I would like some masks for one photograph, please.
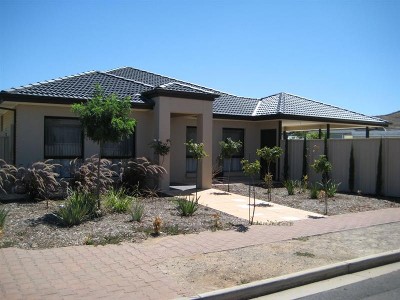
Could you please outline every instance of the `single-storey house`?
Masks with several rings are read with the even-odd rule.
[[[281,93],[257,99],[237,96],[206,87],[130,67],[124,67],[106,71],[92,71],[1,91],[0,96],[0,157],[18,165],[27,165],[38,160],[51,159],[67,167],[70,160],[77,158],[83,159],[98,153],[98,145],[84,137],[79,119],[71,112],[71,104],[85,101],[91,98],[96,84],[100,85],[106,93],[115,93],[120,97],[131,96],[131,115],[138,121],[133,137],[116,144],[108,144],[101,155],[115,160],[143,156],[156,160],[148,144],[154,139],[171,140],[171,152],[164,159],[163,165],[169,173],[161,180],[162,188],[168,188],[171,182],[184,183],[193,180],[194,165],[193,160],[187,152],[184,144],[189,138],[204,143],[208,156],[200,162],[199,184],[204,188],[211,187],[213,166],[220,151],[219,141],[229,138],[243,141],[243,148],[234,156],[232,173],[239,174],[241,170],[240,159],[245,158],[256,159],[255,154],[256,149],[265,146],[279,145],[286,131],[317,129],[327,131],[329,137],[330,129],[357,128],[365,128],[368,136],[368,128],[387,126],[387,121],[287,93]]]

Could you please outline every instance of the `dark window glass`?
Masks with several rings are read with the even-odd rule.
[[[79,119],[59,118],[52,118],[46,117],[44,125],[45,129],[44,144],[44,154],[45,158],[75,158],[83,156],[83,137],[81,124]]]
[[[196,171],[196,162],[191,153],[190,154],[187,148],[186,149],[186,172],[189,173],[195,173]],[[186,128],[186,140],[187,142],[191,140],[194,142],[197,142],[197,128],[195,127],[191,127],[191,126]]]
[[[223,140],[226,141],[228,137],[229,138],[230,138],[234,141],[239,141],[239,139],[242,143],[242,146],[239,151],[235,153],[232,157],[232,162],[228,159],[224,159],[223,166],[223,171],[228,172],[229,168],[231,162],[231,172],[237,172],[242,171],[242,168],[241,161],[244,157],[244,129],[224,128],[223,131]]]
[[[133,134],[119,142],[108,142],[103,145],[102,153],[102,157],[111,158],[133,158],[135,155],[135,134]]]

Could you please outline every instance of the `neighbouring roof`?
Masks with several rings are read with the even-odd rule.
[[[103,72],[99,71],[87,72],[15,88],[0,92],[0,100],[5,101],[24,101],[54,103],[71,103],[91,98],[96,84],[100,84],[106,93],[114,93],[121,97],[130,96],[133,107],[153,107],[152,95],[168,95],[189,98],[209,100],[214,100],[213,105],[214,116],[218,118],[253,119],[257,120],[268,119],[291,119],[328,120],[345,123],[345,122],[386,126],[388,122],[376,117],[372,117],[288,93],[281,93],[258,99],[237,96],[187,82],[130,67],[124,67]]]

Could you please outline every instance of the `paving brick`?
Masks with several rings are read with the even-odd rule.
[[[109,298],[132,299],[169,299],[179,297],[185,294],[176,284],[156,267],[159,263],[171,258],[226,250],[287,240],[297,237],[322,234],[395,222],[400,222],[400,208],[391,208],[382,210],[344,215],[333,216],[323,219],[303,220],[294,222],[292,226],[252,226],[245,232],[226,231],[208,232],[203,232],[199,234],[165,237],[156,241],[152,240],[137,244],[124,243],[120,245],[112,245],[101,247],[85,246],[38,250],[26,250],[10,248],[0,249],[0,268],[7,271],[0,273],[0,299],[94,299]]]

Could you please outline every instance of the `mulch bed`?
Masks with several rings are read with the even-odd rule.
[[[367,195],[337,193],[334,198],[328,198],[328,215],[334,215],[352,213],[375,210],[394,207],[400,207],[400,198],[378,198]],[[323,214],[325,205],[324,199],[310,199],[308,191],[301,193],[298,189],[294,195],[288,195],[286,188],[281,187],[272,189],[272,200],[271,202],[282,205],[307,211]],[[248,185],[243,183],[234,183],[230,185],[230,192],[246,196],[248,196]],[[258,199],[267,201],[267,189],[260,184],[256,186],[256,198]],[[216,184],[213,187],[227,192],[227,185]]]
[[[37,249],[81,245],[94,245],[117,244],[121,242],[140,242],[149,238],[154,238],[153,222],[156,216],[160,216],[163,223],[161,236],[169,235],[193,233],[209,230],[242,230],[248,226],[248,221],[200,205],[198,210],[192,217],[181,217],[176,209],[176,205],[172,198],[164,197],[165,198],[144,199],[145,209],[145,216],[141,222],[133,222],[129,213],[120,214],[104,211],[102,216],[73,227],[63,227],[57,224],[54,213],[63,202],[62,200],[50,200],[48,209],[46,201],[38,202],[32,202],[17,200],[8,201],[0,206],[2,208],[6,208],[9,212],[3,232],[0,238],[0,248],[9,247],[16,247],[26,249]],[[400,207],[400,198],[390,198],[380,199],[368,196],[344,194],[339,193],[333,198],[329,198],[328,215],[332,215],[359,212],[394,207]],[[308,193],[297,193],[289,197],[285,188],[274,188],[272,194],[272,202],[291,207],[322,214],[324,210],[324,203],[323,199],[318,200],[310,199]],[[248,185],[241,183],[235,183],[230,185],[230,192],[248,196]],[[267,190],[261,186],[256,186],[256,198],[267,201]],[[213,186],[226,192],[227,185],[215,185]]]
[[[106,212],[100,217],[69,228],[58,225],[56,218],[53,214],[64,201],[49,201],[49,208],[46,207],[46,201],[38,202],[15,201],[6,203],[0,206],[1,208],[5,207],[9,212],[0,242],[0,248],[9,247],[16,247],[26,249],[35,249],[82,245],[94,245],[117,244],[121,242],[139,242],[154,237],[153,222],[156,216],[160,216],[163,223],[160,236],[191,233],[196,233],[208,230],[227,230],[247,226],[247,221],[200,205],[194,216],[188,217],[181,217],[176,208],[176,204],[169,198],[164,198],[144,199],[145,209],[145,215],[141,222],[133,222],[129,213],[119,213]],[[218,227],[216,227],[215,214],[219,214]]]

